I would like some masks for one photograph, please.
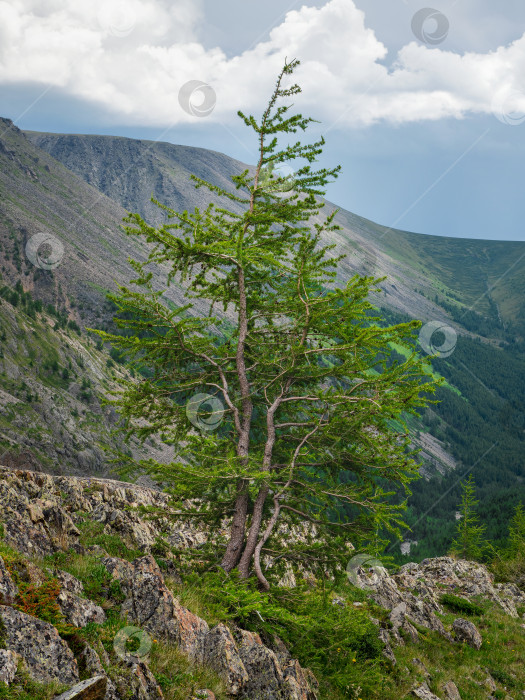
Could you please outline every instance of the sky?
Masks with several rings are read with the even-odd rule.
[[[342,165],[341,176],[327,188],[326,197],[342,207],[384,225],[429,234],[458,237],[525,241],[525,1],[516,0],[271,0],[92,0],[88,3],[71,0],[0,0],[0,116],[11,118],[22,129],[68,133],[112,134],[211,148],[253,165],[256,160],[256,140],[237,116],[238,109],[260,117],[285,58],[302,61],[293,78],[303,89],[293,100],[295,109],[318,120],[302,139],[315,140],[322,134],[327,142],[319,165]]]

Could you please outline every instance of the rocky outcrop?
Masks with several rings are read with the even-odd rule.
[[[126,598],[122,605],[122,613],[128,620],[154,635],[171,641],[192,660],[210,667],[222,677],[231,696],[249,699],[315,700],[316,695],[309,681],[309,677],[296,660],[285,658],[281,664],[275,652],[264,646],[258,635],[238,629],[235,637],[226,625],[220,624],[211,629],[206,622],[182,606],[165,584],[160,568],[152,556],[148,555],[131,562],[109,556],[101,561],[114,578],[119,581]]]
[[[48,683],[55,680],[65,684],[72,684],[79,680],[77,661],[69,647],[52,625],[48,623],[7,606],[0,606],[0,613],[6,632],[6,645],[9,650],[17,653],[24,661],[32,676],[37,680],[44,683]]]
[[[425,683],[420,686],[416,688],[412,691],[414,695],[423,700],[440,700],[440,698],[431,692],[427,684]]]
[[[203,657],[209,666],[225,679],[229,692],[233,695],[240,695],[241,689],[245,691],[250,678],[231,632],[225,624],[219,624],[207,633],[203,641]]]
[[[369,570],[357,568],[357,584],[371,591],[372,598],[380,605],[390,611],[390,620],[392,627],[390,634],[383,634],[385,641],[387,637],[395,643],[404,644],[404,639],[409,638],[416,643],[418,636],[414,624],[436,631],[449,641],[454,642],[454,638],[436,615],[444,612],[440,599],[444,592],[469,599],[473,596],[480,596],[497,605],[507,614],[518,618],[517,607],[525,605],[525,594],[517,586],[510,584],[495,584],[491,573],[483,564],[462,560],[455,560],[448,556],[431,559],[425,559],[420,564],[408,563],[401,567],[398,573],[391,577],[384,568],[379,567]],[[481,645],[481,639],[470,628],[471,623],[467,621],[456,621],[453,631],[456,639],[467,641],[477,648]],[[466,622],[470,629],[460,630],[461,622]],[[386,647],[385,655],[392,658]]]
[[[203,526],[188,523],[182,518],[175,520],[169,518],[169,500],[167,495],[156,490],[128,483],[103,479],[57,476],[0,467],[0,504],[3,514],[5,540],[19,551],[30,556],[44,556],[53,552],[72,548],[80,552],[78,525],[87,518],[101,524],[105,533],[116,535],[130,547],[149,553],[160,536],[178,547],[196,546],[206,541],[206,534]],[[159,511],[151,516],[139,515],[139,509],[144,507]]]

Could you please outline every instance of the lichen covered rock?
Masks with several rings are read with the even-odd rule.
[[[79,680],[78,668],[77,663],[72,652],[65,641],[61,639],[55,627],[48,623],[7,606],[0,606],[0,614],[6,630],[6,642],[8,649],[14,651],[22,657],[30,674],[34,679],[43,683],[47,683],[55,680],[65,684],[72,684]]]

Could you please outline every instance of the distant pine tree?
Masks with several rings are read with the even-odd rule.
[[[457,523],[456,530],[456,537],[452,544],[451,553],[464,559],[475,560],[480,560],[486,549],[487,545],[484,538],[485,526],[479,523],[479,517],[475,510],[479,501],[475,499],[475,484],[472,473],[466,482],[461,485],[463,491],[461,505],[459,509],[461,516]]]
[[[511,553],[515,555],[525,555],[525,511],[522,503],[519,503],[517,506],[509,527],[509,544],[508,548]]]

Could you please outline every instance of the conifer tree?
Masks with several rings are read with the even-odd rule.
[[[511,521],[509,525],[509,533],[508,544],[506,550],[506,554],[509,558],[513,557],[525,559],[525,510],[523,505],[520,501],[516,507]]]
[[[153,228],[136,213],[128,216],[126,231],[154,245],[146,263],[131,262],[138,275],[133,288],[123,286],[111,297],[118,308],[116,322],[123,333],[98,333],[129,358],[132,366],[149,368],[149,376],[126,383],[114,402],[124,420],[128,437],[158,435],[177,448],[179,459],[165,466],[149,459],[135,465],[155,476],[180,498],[193,498],[187,517],[198,515],[218,525],[226,515],[231,522],[218,559],[226,573],[236,568],[244,579],[254,571],[263,588],[270,587],[263,569],[264,556],[328,568],[346,564],[348,542],[356,544],[375,527],[397,529],[404,505],[390,498],[395,491],[402,493],[419,473],[403,416],[425,405],[434,382],[426,375],[423,394],[422,379],[428,368],[413,349],[418,321],[382,327],[368,296],[380,280],[356,275],[340,287],[335,283],[339,258],[332,253],[335,212],[321,219],[323,188],[338,175],[339,167],[312,169],[324,146],[324,138],[310,145],[281,141],[307,128],[313,120],[291,112],[285,101],[301,92],[299,86],[287,84],[299,61],[286,62],[261,120],[239,113],[246,126],[253,130],[259,148],[256,166],[232,177],[231,191],[192,176],[195,185],[219,196],[225,205],[179,212],[157,202],[167,212],[167,223]],[[168,284],[184,285],[189,303],[174,309],[154,286],[152,263],[169,266]],[[388,362],[393,343],[408,350],[405,361]],[[195,314],[192,299],[207,303],[208,316]],[[294,176],[284,175],[281,168],[294,163]],[[201,405],[200,421],[191,420]],[[294,532],[305,537],[281,537]]]
[[[482,556],[486,549],[487,545],[484,539],[485,526],[481,524],[475,509],[479,501],[475,499],[475,483],[471,473],[468,478],[462,485],[462,496],[461,505],[459,511],[461,516],[457,523],[456,530],[456,536],[452,544],[451,553],[469,560],[479,560]]]

